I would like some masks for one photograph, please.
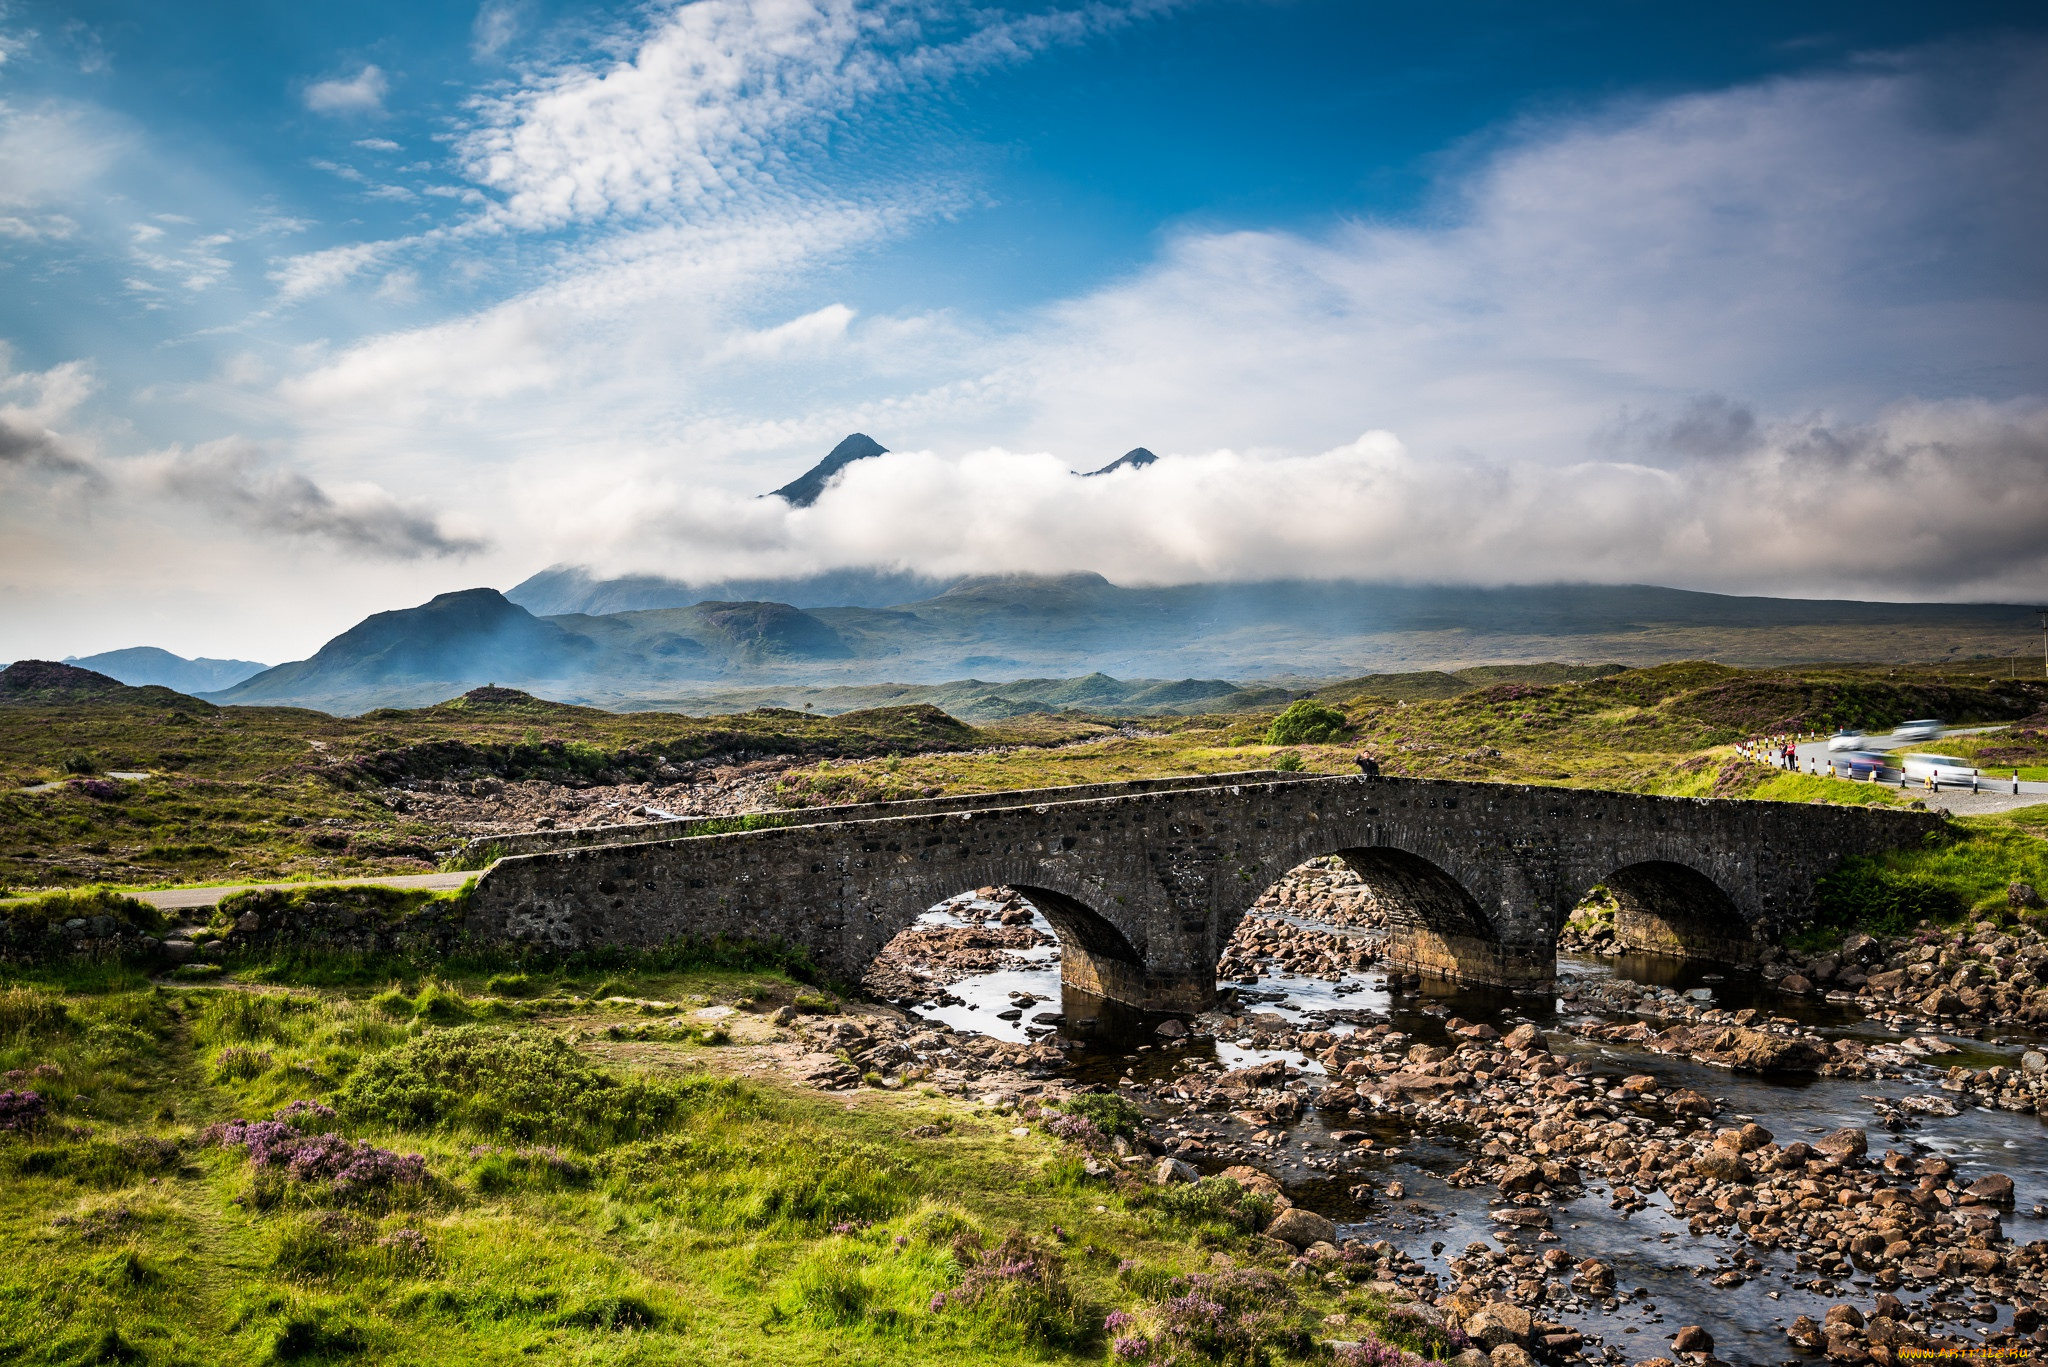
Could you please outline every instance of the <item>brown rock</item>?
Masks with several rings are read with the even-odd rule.
[[[1534,1024],[1524,1023],[1516,1027],[1505,1036],[1502,1042],[1505,1047],[1511,1050],[1543,1050],[1547,1048],[1547,1040]]]
[[[1615,1275],[1611,1266],[1589,1257],[1576,1266],[1572,1280],[1573,1285],[1590,1292],[1610,1292],[1615,1286]]]
[[[1507,1342],[1526,1347],[1533,1331],[1533,1320],[1528,1311],[1518,1306],[1501,1302],[1490,1302],[1465,1321],[1464,1330],[1466,1335],[1485,1344],[1489,1351]]]
[[[1490,1367],[1536,1367],[1536,1361],[1527,1350],[1518,1344],[1505,1343],[1493,1349],[1489,1355]]]
[[[1865,1319],[1859,1310],[1851,1304],[1840,1303],[1830,1307],[1826,1313],[1823,1322],[1824,1326],[1846,1325],[1858,1329],[1864,1328]]]
[[[1828,1134],[1815,1142],[1814,1147],[1824,1153],[1846,1162],[1863,1158],[1868,1153],[1868,1142],[1866,1133],[1862,1128],[1846,1127]]]
[[[1710,1117],[1713,1112],[1713,1104],[1708,1098],[1691,1088],[1682,1088],[1670,1095],[1667,1103],[1674,1112],[1683,1115]]]
[[[1797,974],[1791,974],[1780,980],[1778,985],[1781,991],[1794,994],[1806,994],[1812,990],[1812,983],[1804,976]]]
[[[1824,1332],[1820,1324],[1807,1315],[1801,1313],[1786,1330],[1788,1339],[1797,1347],[1808,1350],[1816,1350],[1822,1347],[1826,1341]]]
[[[1716,1182],[1729,1183],[1746,1183],[1752,1180],[1752,1174],[1748,1164],[1737,1154],[1721,1148],[1714,1148],[1693,1161],[1693,1171],[1700,1176]]]
[[[1681,1354],[1695,1352],[1712,1353],[1714,1344],[1711,1334],[1699,1325],[1688,1325],[1680,1328],[1673,1337],[1673,1350]]]
[[[1297,1207],[1280,1212],[1265,1229],[1265,1236],[1302,1248],[1320,1241],[1335,1242],[1336,1228],[1331,1221],[1312,1212]]]
[[[2010,1177],[2002,1174],[1989,1174],[1973,1183],[1966,1191],[1969,1196],[1983,1202],[2009,1207],[2014,1204],[2014,1183]]]

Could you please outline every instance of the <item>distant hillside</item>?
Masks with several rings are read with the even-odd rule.
[[[628,576],[603,580],[576,566],[556,566],[532,575],[505,593],[506,598],[540,617],[573,613],[602,614],[690,606],[709,601],[769,601],[804,609],[845,606],[878,608],[932,597],[945,591],[954,581],[904,572],[869,570],[846,570],[792,578],[732,579],[697,583],[654,576]]]
[[[566,701],[608,707],[690,706],[707,691],[759,688],[954,686],[961,680],[1059,680],[1085,678],[1216,681],[1293,678],[1312,689],[1338,677],[1395,697],[1443,697],[1485,681],[1485,667],[1552,663],[1568,677],[1595,677],[1592,671],[1692,659],[1772,666],[1820,660],[1852,662],[1951,661],[2033,648],[2036,628],[2032,610],[2012,605],[1883,604],[1730,597],[1659,588],[1564,585],[1485,589],[1306,582],[1130,588],[1084,575],[977,577],[896,606],[801,607],[772,600],[717,600],[630,611],[538,615],[490,588],[445,595],[422,607],[375,615],[330,642],[311,659],[277,667],[208,697],[224,702],[292,703],[342,711],[433,702],[483,683],[535,688]],[[1059,698],[986,692],[951,699],[978,715],[1072,705]],[[1085,706],[1142,711],[1153,703],[1122,696]]]
[[[67,657],[65,663],[94,671],[133,686],[158,685],[189,693],[226,689],[269,668],[255,661],[205,658],[189,659],[156,647],[134,647],[83,657]]]
[[[137,703],[210,712],[214,710],[210,704],[160,686],[131,686],[103,674],[66,663],[26,660],[14,662],[0,672],[0,706],[63,706],[100,703]]]

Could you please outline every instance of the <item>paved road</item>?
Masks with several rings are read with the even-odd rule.
[[[1973,793],[1966,787],[1944,788],[1930,795],[1916,782],[1908,790],[1931,807],[1963,814],[1987,814],[2048,802],[2048,782],[2022,781],[2016,787],[2009,774],[2001,779],[1988,771],[1978,778],[1979,790]],[[1877,751],[1911,750],[1940,753],[1941,738],[1913,741],[1898,740],[1888,736],[1870,736],[1859,742],[1858,749]],[[1830,753],[1825,741],[1803,742],[1796,749],[1801,772],[1813,772],[1817,764],[1819,773],[1828,774]],[[1999,727],[1958,728],[1949,735],[1966,735],[2004,729]],[[1896,786],[1898,776],[1894,772],[1889,782]]]
[[[134,892],[131,896],[164,910],[188,910],[212,907],[230,894],[259,889],[294,890],[325,886],[360,886],[371,885],[405,889],[445,891],[460,888],[467,880],[479,876],[473,872],[368,877],[316,883],[294,882],[224,885]]]

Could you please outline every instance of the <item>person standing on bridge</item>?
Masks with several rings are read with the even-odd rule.
[[[1360,752],[1355,759],[1363,777],[1370,780],[1380,778],[1380,765],[1376,758],[1368,752]]]

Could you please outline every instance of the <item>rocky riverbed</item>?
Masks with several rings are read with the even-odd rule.
[[[1248,916],[1225,956],[1226,1006],[1196,1018],[1147,1017],[1062,997],[1050,928],[1014,892],[985,888],[938,909],[907,943],[898,999],[910,1007],[860,1020],[800,1019],[796,1071],[822,1087],[926,1085],[1033,1119],[1080,1091],[1113,1090],[1140,1106],[1149,1123],[1135,1139],[1087,1154],[1088,1171],[1107,1184],[1225,1175],[1276,1197],[1271,1247],[1300,1276],[1371,1259],[1377,1288],[1401,1314],[1466,1336],[1466,1363],[1579,1362],[1900,1362],[1927,1352],[2047,1348],[2048,1126],[2018,1113],[2048,1102],[2048,1057],[1995,1018],[1925,1017],[1840,985],[1840,962],[1925,961],[1952,982],[1965,963],[1985,964],[2003,987],[2039,939],[1974,925],[1940,941],[1923,934],[1837,959],[1833,993],[1781,982],[1817,962],[1781,963],[1770,977],[1597,953],[1562,957],[1558,993],[1547,1000],[1441,987],[1409,992],[1373,966],[1370,911],[1316,866]]]

